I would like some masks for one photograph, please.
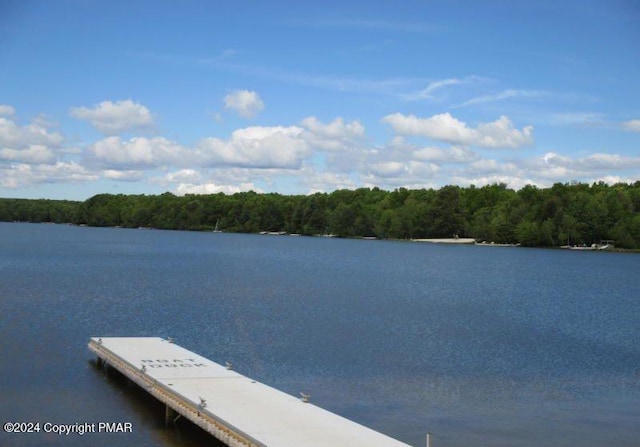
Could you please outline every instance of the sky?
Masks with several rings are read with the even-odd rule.
[[[544,188],[559,182],[634,182],[640,180],[640,0],[510,0],[332,1],[68,0],[0,0],[0,197],[84,200],[96,194],[202,194],[253,191],[264,193],[301,194],[370,187],[393,190],[504,183],[515,190],[529,184]]]

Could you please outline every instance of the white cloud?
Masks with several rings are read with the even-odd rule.
[[[402,175],[406,175],[408,171],[408,167],[406,163],[395,161],[387,161],[385,162],[375,163],[370,166],[370,170],[373,175],[380,177],[397,177]]]
[[[303,137],[304,129],[294,126],[284,127],[280,126],[268,127],[254,126],[237,130],[233,132],[230,140],[226,141],[215,138],[207,138],[201,141],[198,147],[198,154],[203,163],[208,166],[225,165],[241,167],[264,168],[299,169],[302,165],[304,159],[310,155],[310,150]]]
[[[0,186],[13,189],[21,187],[26,187],[39,184],[56,183],[74,183],[79,182],[94,181],[98,179],[98,175],[89,171],[84,167],[74,162],[57,162],[54,164],[43,164],[31,165],[24,163],[16,163],[5,169],[2,176],[0,176]]]
[[[633,120],[627,121],[622,123],[623,129],[630,131],[636,132],[640,132],[640,119],[635,119],[637,120]]]
[[[552,166],[566,166],[571,163],[571,159],[565,156],[551,152],[549,152],[544,154],[541,158],[545,165]]]
[[[640,157],[629,157],[616,154],[595,153],[585,157],[573,159],[569,157],[550,152],[545,154],[539,159],[533,161],[531,165],[547,171],[555,169],[557,173],[560,168],[575,175],[597,175],[604,170],[613,171],[622,171],[640,168]]]
[[[58,146],[63,142],[64,138],[57,132],[51,133],[44,127],[36,123],[34,123],[24,126],[18,126],[14,121],[0,117],[0,147],[5,148],[14,149],[27,148],[32,145]]]
[[[0,160],[6,160],[16,162],[32,163],[36,164],[49,163],[53,163],[56,159],[56,157],[52,150],[44,145],[36,144],[20,149],[0,148]]]
[[[359,186],[349,174],[332,172],[320,172],[312,170],[306,174],[302,182],[306,185],[309,193],[324,192],[329,192],[341,189],[354,189]]]
[[[116,167],[155,167],[179,164],[187,159],[185,149],[181,146],[173,142],[162,137],[149,138],[139,137],[133,138],[127,141],[122,141],[120,137],[112,136],[99,141],[90,146],[89,150],[95,157],[99,161],[107,166]]]
[[[619,183],[623,183],[632,184],[638,181],[637,177],[626,177],[610,175],[606,175],[600,177],[594,178],[592,183],[604,182],[609,185],[613,185]]]
[[[168,183],[176,183],[197,182],[201,180],[201,174],[197,171],[193,169],[182,169],[175,172],[168,173],[164,176],[163,180]]]
[[[427,163],[413,160],[404,162],[392,161],[376,163],[370,165],[365,173],[360,177],[365,186],[374,187],[378,187],[389,190],[399,187],[416,188],[431,188],[436,186],[442,174],[442,168],[434,163]]]
[[[504,183],[510,188],[517,190],[529,185],[536,185],[541,187],[546,186],[531,179],[515,176],[495,174],[495,175],[480,176],[476,177],[454,176],[451,179],[451,183],[462,186],[467,186],[473,185],[480,187],[488,185]]]
[[[249,191],[262,192],[262,191],[255,187],[252,182],[230,185],[220,185],[213,183],[194,184],[182,183],[177,186],[176,190],[178,195],[193,194],[216,194],[221,192],[227,194],[232,194]]]
[[[596,171],[597,170],[624,170],[636,168],[640,168],[640,157],[627,157],[616,154],[595,153],[583,158],[576,160],[577,167],[583,169]]]
[[[42,127],[47,128],[55,127],[59,127],[59,123],[52,120],[50,118],[43,114],[39,114],[38,116],[34,117],[32,121],[36,124]]]
[[[474,152],[468,148],[463,146],[452,146],[448,149],[446,149],[435,147],[426,147],[415,151],[413,155],[417,160],[429,161],[437,163],[468,163],[476,160],[480,157]]]
[[[237,113],[242,117],[247,118],[252,118],[264,109],[264,103],[256,92],[247,90],[235,90],[224,97],[225,108],[234,110]]]
[[[431,177],[440,171],[440,167],[436,164],[417,161],[400,162],[396,161],[389,161],[372,164],[370,168],[370,173],[377,177],[401,179],[404,182],[414,182],[423,180]]]
[[[575,161],[569,157],[555,153],[549,152],[540,157],[528,160],[521,161],[522,169],[528,173],[537,180],[537,185],[544,186],[549,182],[553,183],[559,181],[567,181],[577,179],[585,174],[575,170]]]
[[[519,172],[521,178],[527,178],[529,182],[541,187],[547,187],[556,182],[580,181],[590,183],[602,180],[610,184],[620,181],[636,181],[637,177],[637,171],[640,167],[640,157],[628,157],[615,154],[609,154],[597,153],[577,158],[552,152],[548,152],[541,156],[531,159],[517,161]],[[609,175],[602,175],[602,171],[608,171]]]
[[[92,108],[82,107],[76,107],[71,109],[71,116],[81,120],[87,121],[94,127],[105,134],[110,135],[114,135],[126,131],[134,129],[147,129],[153,127],[154,121],[151,112],[144,106],[129,99],[115,102],[104,101],[96,105]]]
[[[427,163],[419,161],[411,161],[409,164],[409,173],[412,177],[413,181],[418,180],[418,179],[422,181],[427,178],[431,178],[440,172],[442,168],[438,165],[434,163]]]
[[[256,126],[237,129],[229,135],[207,137],[188,147],[162,137],[150,138],[107,135],[90,144],[69,146],[61,134],[51,131],[53,124],[43,120],[34,120],[28,125],[19,125],[7,117],[0,116],[0,187],[13,188],[51,182],[85,182],[99,180],[138,182],[162,186],[179,194],[233,193],[261,189],[289,193],[304,193],[370,186],[392,189],[396,187],[427,188],[448,184],[475,185],[503,182],[517,189],[529,183],[545,187],[557,182],[633,179],[640,168],[640,157],[605,153],[545,153],[527,159],[511,152],[494,153],[496,159],[482,159],[482,148],[518,148],[534,142],[532,126],[517,129],[508,117],[503,116],[492,122],[469,125],[448,113],[424,117],[394,113],[381,119],[395,131],[387,143],[377,145],[368,138],[361,120],[346,120],[340,117],[322,122],[315,116],[308,116],[294,125]],[[454,78],[428,84],[421,94],[438,96],[459,83]],[[102,124],[110,123],[109,132],[126,128],[102,113]],[[130,101],[110,104],[111,110],[143,107]],[[110,108],[99,105],[88,111],[97,113],[83,118],[98,123],[98,115]],[[640,119],[616,124],[634,132],[640,125]],[[566,121],[588,118],[585,114],[565,115]],[[15,114],[14,110],[0,106],[0,114]],[[439,140],[422,142],[416,136]],[[242,107],[232,109],[241,113]]]
[[[75,182],[81,182],[89,180],[95,180],[99,177],[95,173],[88,171],[85,167],[74,162],[58,162],[52,165],[40,165],[36,167],[36,171],[40,173],[47,182],[53,182],[51,181],[62,182],[68,181]]]
[[[7,105],[0,104],[0,116],[6,116],[10,117],[14,115],[15,111],[14,107]]]
[[[514,163],[508,162],[502,162],[492,159],[480,159],[469,164],[465,167],[465,171],[476,174],[485,173],[483,174],[494,173],[517,175],[522,174],[522,170]]]
[[[304,119],[301,124],[315,135],[319,137],[335,139],[344,138],[359,138],[364,136],[364,126],[357,121],[354,121],[346,125],[341,117],[336,118],[330,123],[326,125],[320,122],[317,118],[312,116]]]
[[[426,118],[419,118],[413,115],[404,115],[400,113],[394,113],[383,118],[382,122],[390,124],[396,133],[403,135],[422,136],[455,144],[475,146],[490,148],[518,148],[533,143],[533,126],[527,126],[520,130],[514,128],[512,123],[508,117],[502,116],[494,122],[481,124],[475,129],[468,127],[465,123],[458,120],[448,113],[441,114]]]
[[[138,170],[117,170],[110,169],[102,171],[103,177],[107,179],[120,181],[133,182],[142,180],[144,177],[144,171]]]
[[[364,126],[358,121],[354,121],[346,124],[340,116],[328,124],[324,124],[315,117],[311,116],[302,120],[301,124],[306,130],[304,137],[311,146],[324,150],[331,151],[338,151],[356,145],[358,140],[363,140],[365,133]]]

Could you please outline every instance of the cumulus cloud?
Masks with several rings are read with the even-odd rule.
[[[630,131],[636,132],[640,132],[640,119],[635,119],[637,120],[632,120],[622,123],[623,129]]]
[[[392,188],[410,185],[422,187],[431,187],[435,182],[436,176],[441,172],[445,165],[456,162],[456,152],[463,153],[469,149],[455,147],[450,150],[430,147],[420,149],[410,144],[405,143],[402,138],[395,138],[386,146],[382,146],[363,151],[360,163],[356,168],[359,172],[364,172],[364,178],[367,184],[384,188]]]
[[[577,166],[584,169],[593,170],[624,170],[636,168],[640,168],[640,157],[628,157],[615,154],[595,153],[577,160]]]
[[[176,189],[178,195],[193,194],[215,194],[219,193],[232,194],[249,191],[262,192],[261,190],[255,187],[253,183],[247,182],[235,185],[219,185],[215,183],[190,184],[186,183],[179,184]]]
[[[281,126],[266,127],[254,126],[235,130],[228,141],[215,138],[207,138],[201,141],[198,148],[198,153],[203,163],[209,166],[224,165],[243,167],[264,168],[299,169],[302,165],[303,161],[310,153],[309,148],[303,137],[304,129],[296,126],[285,127]]]
[[[566,166],[571,164],[572,160],[568,157],[553,152],[549,152],[544,154],[541,158],[545,165],[550,166]]]
[[[640,168],[640,157],[634,157],[622,156],[618,154],[596,153],[580,158],[573,159],[553,152],[550,152],[543,155],[540,159],[536,160],[537,166],[543,165],[548,169],[554,169],[563,168],[571,171],[575,173],[596,173],[605,170],[621,171]]]
[[[163,180],[168,183],[175,183],[198,182],[201,178],[201,174],[197,171],[193,169],[182,169],[177,171],[168,173],[165,176]]]
[[[74,162],[58,162],[51,165],[39,165],[35,167],[35,171],[41,176],[41,180],[48,183],[53,182],[64,182],[68,181],[73,182],[83,182],[89,180],[95,180],[99,177],[95,173],[88,171],[85,167]]]
[[[173,142],[162,137],[150,138],[138,137],[123,141],[120,137],[112,136],[99,141],[90,146],[89,150],[100,163],[112,167],[157,167],[175,164],[179,164],[185,159],[186,153],[185,149],[181,146]]]
[[[357,184],[351,176],[345,173],[310,171],[304,177],[303,181],[310,193],[334,191],[340,189],[353,189],[357,187]]]
[[[574,159],[563,155],[552,152],[548,152],[542,156],[527,160],[521,162],[523,169],[538,180],[536,184],[543,186],[551,180],[552,182],[561,181],[566,181],[570,179],[576,179],[585,173],[579,173],[575,168],[576,164]]]
[[[32,165],[24,163],[17,163],[3,169],[3,174],[0,178],[0,186],[8,188],[14,188],[25,187],[39,184],[56,183],[77,183],[97,180],[99,176],[80,165],[74,162],[57,162],[53,164],[38,164]]]
[[[533,126],[526,126],[521,130],[515,129],[510,119],[504,115],[494,122],[481,124],[476,128],[471,128],[448,113],[441,114],[426,118],[420,118],[413,115],[407,115],[396,113],[383,117],[382,122],[389,124],[395,132],[402,135],[421,136],[443,141],[453,144],[476,146],[488,148],[518,148],[533,143]]]
[[[521,171],[529,177],[535,180],[534,184],[544,187],[557,182],[566,182],[576,180],[588,183],[603,180],[606,176],[601,175],[603,171],[610,171],[607,183],[616,183],[610,179],[623,179],[627,181],[636,177],[635,173],[640,167],[640,157],[631,157],[614,154],[595,153],[584,157],[575,158],[549,151],[540,157],[519,161]]]
[[[71,116],[81,120],[87,121],[94,127],[104,134],[113,135],[126,131],[134,129],[146,129],[152,127],[154,122],[151,112],[144,106],[129,99],[115,102],[109,101],[104,101],[91,108],[83,107],[76,107],[71,109]]]
[[[303,136],[311,146],[324,150],[331,151],[336,151],[347,148],[356,144],[360,140],[364,139],[365,131],[364,126],[357,120],[346,124],[340,116],[327,124],[322,123],[315,117],[311,116],[302,120],[301,124],[306,130]]]
[[[10,117],[14,115],[15,114],[15,110],[12,106],[0,104],[0,116]]]
[[[62,135],[56,132],[50,133],[46,128],[39,124],[34,123],[24,126],[17,125],[14,121],[0,117],[0,148],[19,149],[28,148],[33,145],[40,145],[57,147],[62,143],[64,139]]]
[[[593,179],[593,183],[603,182],[609,185],[613,185],[619,183],[623,183],[632,184],[638,181],[637,178],[632,176],[626,177],[610,175],[607,175],[599,177]]]
[[[129,182],[133,182],[141,180],[144,178],[144,171],[140,170],[118,170],[108,169],[101,172],[103,177],[107,179],[121,181]]]
[[[224,97],[225,109],[232,109],[242,117],[247,118],[252,118],[264,109],[264,103],[256,92],[247,90],[235,90]]]
[[[376,186],[385,189],[391,189],[399,187],[420,188],[430,188],[436,185],[442,169],[439,165],[432,163],[414,160],[400,161],[389,160],[369,164],[361,178],[365,185],[371,187]]]
[[[56,158],[55,154],[47,146],[36,144],[20,149],[0,148],[0,160],[5,160],[9,161],[39,164],[44,163],[51,163],[55,162]]]
[[[518,176],[495,174],[496,175],[476,176],[451,176],[451,183],[462,186],[468,186],[473,185],[480,187],[495,184],[505,184],[510,188],[518,190],[528,185],[536,185],[542,187],[548,186],[532,179]]]
[[[326,125],[320,122],[317,118],[312,116],[302,120],[302,125],[311,132],[320,137],[335,139],[340,138],[359,138],[364,136],[364,126],[357,121],[345,124],[341,117],[336,118],[330,123]]]
[[[384,177],[397,177],[406,174],[408,170],[407,164],[402,162],[396,161],[388,161],[384,162],[375,163],[370,166],[370,170],[375,176]]]
[[[502,162],[492,159],[481,159],[471,163],[465,167],[466,172],[476,174],[474,175],[483,174],[499,174],[503,175],[507,174],[514,175],[518,175],[522,173],[522,171],[516,164],[509,162]]]
[[[453,146],[448,149],[446,149],[435,147],[426,147],[415,151],[413,155],[417,160],[429,161],[439,163],[468,163],[476,160],[480,157],[469,148],[462,146]]]
[[[130,138],[119,135],[105,135],[93,143],[69,148],[62,135],[51,130],[53,125],[43,120],[34,120],[28,125],[18,125],[10,118],[16,113],[11,106],[0,106],[0,187],[14,188],[51,182],[86,182],[100,179],[161,185],[179,194],[233,193],[264,188],[269,191],[310,192],[373,186],[389,189],[397,187],[422,188],[439,187],[444,184],[481,185],[498,182],[517,188],[529,183],[544,187],[557,182],[606,180],[635,178],[640,166],[640,157],[607,153],[593,153],[580,156],[554,152],[523,158],[511,152],[494,152],[495,159],[484,159],[480,148],[517,148],[533,143],[533,127],[517,128],[505,115],[492,122],[469,125],[447,113],[425,117],[395,113],[381,119],[395,131],[387,144],[374,145],[367,136],[364,125],[358,120],[346,120],[341,117],[325,121],[311,115],[294,125],[254,126],[237,129],[229,135],[209,137],[187,147],[163,137],[149,138],[144,137]],[[116,103],[104,102],[90,109],[74,109],[76,117],[87,120],[109,134],[154,123],[147,109],[129,100]],[[423,92],[423,96],[436,95],[456,84],[456,79],[432,82]],[[117,117],[126,116],[125,110],[147,117],[126,125],[118,123]],[[239,113],[251,114],[251,100],[227,107]],[[640,131],[640,119],[617,124],[631,131]],[[504,99],[525,93],[507,92],[500,97],[483,99],[475,102]],[[420,145],[416,136],[439,140]]]
[[[451,183],[463,186],[475,185],[476,186],[483,186],[491,184],[502,183],[506,184],[509,188],[520,189],[528,184],[540,186],[548,186],[550,182],[545,177],[540,175],[549,169],[549,167],[539,166],[535,168],[520,161],[505,161],[490,159],[480,159],[472,163],[465,165],[448,173],[448,178]]]

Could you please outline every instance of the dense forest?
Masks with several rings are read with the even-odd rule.
[[[113,226],[206,231],[217,227],[226,232],[252,233],[266,231],[294,233],[306,235],[331,234],[342,237],[370,237],[400,239],[449,237],[472,237],[479,241],[553,247],[570,244],[590,244],[604,240],[614,240],[616,247],[640,249],[640,181],[631,184],[556,184],[544,190],[531,185],[516,191],[499,184],[477,187],[446,186],[436,190],[412,190],[401,188],[391,191],[366,188],[302,195],[262,194],[247,192],[230,195],[225,194],[176,196],[170,193],[158,195],[123,195],[99,194],[83,202],[51,200],[0,199],[0,221],[56,222],[96,226]]]

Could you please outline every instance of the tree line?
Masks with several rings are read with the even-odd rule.
[[[0,199],[0,221],[55,222],[94,226],[111,226],[208,231],[216,228],[228,232],[254,233],[264,231],[316,235],[332,234],[341,237],[371,237],[397,239],[458,237],[472,237],[479,241],[551,247],[565,245],[589,244],[614,239],[616,247],[640,249],[640,181],[633,184],[578,183],[556,184],[549,188],[539,188],[530,185],[516,191],[501,183],[479,187],[445,186],[437,190],[427,189],[412,190],[403,188],[387,191],[376,188],[364,188],[306,195],[261,194],[251,191],[230,195],[222,194],[177,196],[168,192],[160,195],[99,194],[81,202],[57,200]]]

